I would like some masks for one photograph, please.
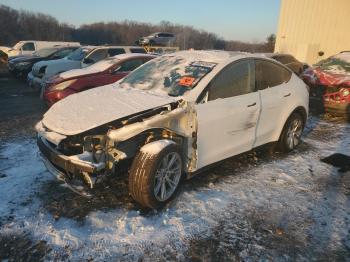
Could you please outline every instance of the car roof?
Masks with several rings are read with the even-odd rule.
[[[129,49],[144,49],[143,47],[137,46],[111,46],[108,45],[104,46],[97,46],[94,48],[105,49],[118,48]]]
[[[170,56],[168,57],[176,56],[181,57],[187,60],[193,61],[197,61],[210,62],[218,64],[224,64],[229,62],[232,61],[243,58],[262,58],[268,60],[274,61],[274,60],[261,54],[256,54],[244,52],[236,51],[209,50],[193,50],[188,51],[180,51],[162,55],[165,56]]]
[[[279,53],[258,53],[270,58],[275,57],[289,56],[293,56],[289,54]]]
[[[149,54],[137,53],[127,53],[125,54],[121,54],[110,57],[109,59],[117,59],[122,60],[134,57],[143,57],[147,58],[152,57],[159,57],[156,55]]]

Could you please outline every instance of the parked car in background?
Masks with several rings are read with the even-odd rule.
[[[120,163],[128,159],[133,161],[129,174],[129,192],[136,201],[145,207],[158,208],[174,196],[182,177],[190,178],[209,165],[268,143],[277,142],[281,150],[288,152],[292,150],[299,144],[308,113],[308,90],[306,84],[288,68],[272,59],[248,53],[217,51],[183,51],[161,56],[152,60],[135,70],[123,79],[114,84],[93,89],[70,96],[53,105],[36,126],[38,133],[37,142],[45,163],[49,170],[81,193],[92,194],[91,189],[108,174],[118,175]],[[86,191],[81,190],[81,184],[86,185]]]
[[[40,88],[46,80],[55,75],[72,69],[77,69],[86,67],[104,59],[113,56],[126,53],[146,53],[142,47],[126,46],[85,46],[78,49],[65,58],[53,61],[44,61],[36,63],[33,67],[32,71],[28,75],[28,81],[29,85],[35,88]]]
[[[266,56],[275,60],[283,64],[289,68],[296,74],[299,76],[300,75],[301,75],[304,70],[307,66],[307,65],[299,61],[291,55],[290,54],[272,53],[265,53]]]
[[[348,114],[350,117],[350,52],[342,52],[338,54],[321,61],[305,71],[302,75],[303,80],[310,86],[310,96],[316,99],[318,98],[322,101],[325,111],[334,114]]]
[[[61,46],[80,46],[80,42],[64,42],[44,41],[37,41],[31,40],[29,41],[21,41],[17,43],[11,48],[6,48],[4,49],[7,53],[9,57],[17,56],[22,55],[30,55],[34,53],[34,52],[44,48],[56,47]]]
[[[27,77],[28,73],[31,71],[34,64],[40,61],[47,61],[59,59],[64,58],[78,48],[77,46],[69,46],[65,47],[61,47],[47,48],[41,49],[33,53],[33,55],[25,56],[20,56],[16,58],[12,59],[8,62],[8,68],[10,73],[17,77]]]
[[[149,35],[150,36],[140,38],[137,42],[138,45],[158,45],[162,46],[163,45],[167,45],[173,43],[175,40],[175,35],[171,33],[159,32]]]
[[[44,86],[44,94],[43,96],[48,106],[51,106],[58,101],[70,95],[96,87],[113,83],[121,79],[127,75],[132,71],[146,62],[156,57],[155,55],[141,54],[123,54],[108,58],[82,69],[74,69],[60,74],[47,81]]]
[[[4,51],[0,50],[0,64],[6,64],[8,61],[8,57],[6,53]]]

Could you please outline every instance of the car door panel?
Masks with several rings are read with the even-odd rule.
[[[285,110],[289,110],[290,106],[289,105],[293,100],[294,90],[290,81],[292,73],[286,69],[276,64],[274,65],[267,61],[263,61],[265,68],[269,68],[268,73],[260,72],[260,69],[256,68],[256,81],[259,81],[259,78],[264,77],[263,84],[272,87],[262,88],[259,91],[261,102],[261,113],[258,124],[254,146],[255,147],[271,142],[274,140],[276,129],[281,125],[281,121],[285,121]],[[259,89],[259,84],[257,84],[257,88]],[[277,75],[279,74],[286,74],[284,75]],[[286,81],[283,81],[285,77]]]
[[[198,121],[198,139],[197,143],[198,147],[198,158],[197,169],[213,163],[243,152],[251,150],[255,140],[255,130],[260,111],[260,101],[258,92],[230,98],[214,100],[204,104],[200,104],[196,106],[197,117]]]
[[[249,58],[241,61],[235,62],[225,67],[212,81],[208,86],[207,94],[204,103],[196,105],[198,128],[197,140],[198,150],[197,169],[205,166],[251,149],[254,143],[256,126],[260,112],[260,100],[258,92],[254,92],[254,64]]]

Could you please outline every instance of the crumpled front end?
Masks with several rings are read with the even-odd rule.
[[[64,181],[76,192],[86,194],[86,190],[94,188],[96,184],[110,174],[118,174],[119,163],[127,159],[132,159],[139,151],[141,147],[148,143],[161,139],[171,139],[182,146],[185,165],[185,171],[190,173],[196,169],[197,151],[196,140],[197,136],[196,132],[197,128],[196,115],[193,106],[185,102],[178,102],[172,104],[149,110],[133,116],[120,119],[77,135],[67,136],[56,133],[49,130],[40,121],[36,127],[38,134],[37,142],[45,164],[50,172],[56,175],[59,179]]]

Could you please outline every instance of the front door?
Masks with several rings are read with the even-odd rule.
[[[255,132],[260,110],[260,101],[258,92],[254,92],[255,87],[254,78],[254,64],[250,59],[245,59],[231,64],[224,68],[212,81],[209,85],[207,93],[202,102],[196,105],[198,126],[197,143],[198,150],[197,169],[243,152],[251,150],[255,139]]]

